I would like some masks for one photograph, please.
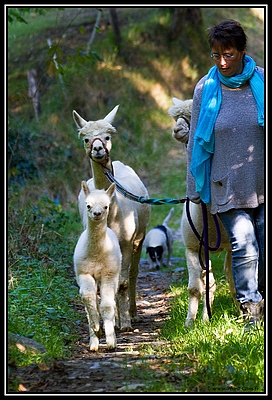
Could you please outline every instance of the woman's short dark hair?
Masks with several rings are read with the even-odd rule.
[[[238,51],[242,51],[246,50],[247,37],[240,23],[237,21],[231,19],[227,19],[218,24],[208,28],[208,41],[211,48],[217,45],[221,46],[224,49],[232,48],[236,48]]]

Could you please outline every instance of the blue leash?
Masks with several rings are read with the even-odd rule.
[[[146,198],[142,196],[137,196],[128,191],[122,186],[119,183],[113,176],[109,171],[104,172],[104,173],[112,184],[113,182],[116,184],[116,188],[124,197],[129,198],[129,199],[143,204],[144,203],[154,205],[170,204],[174,204],[185,203],[187,199],[187,198],[176,199],[174,198],[159,199],[153,198]]]

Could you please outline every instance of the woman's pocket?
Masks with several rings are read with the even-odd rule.
[[[214,199],[216,203],[217,204],[221,206],[227,204],[232,198],[232,194],[230,188],[230,182],[229,175],[227,175],[220,179],[214,178],[212,178],[211,189],[211,194]]]

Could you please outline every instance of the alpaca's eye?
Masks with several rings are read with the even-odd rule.
[[[91,208],[91,207],[88,203],[87,208],[89,211]]]
[[[89,139],[87,138],[85,138],[84,141],[85,143],[89,143]]]
[[[105,140],[109,141],[110,140],[110,136],[106,136],[105,139]]]
[[[107,210],[108,208],[108,206],[105,206],[104,209]]]

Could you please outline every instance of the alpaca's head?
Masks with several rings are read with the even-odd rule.
[[[90,190],[86,182],[82,180],[82,189],[86,196],[85,200],[87,211],[88,218],[89,218],[93,221],[106,221],[108,216],[111,200],[114,194],[116,183],[112,183],[107,190],[101,189],[102,190],[95,189],[91,191]]]
[[[119,106],[116,106],[105,118],[95,121],[87,121],[80,116],[74,109],[73,112],[73,118],[78,128],[78,137],[82,139],[84,146],[86,154],[95,161],[103,164],[103,163],[107,162],[111,149],[112,145],[111,138],[111,134],[116,132],[116,129],[111,124],[113,121]]]
[[[190,128],[190,124],[188,120],[186,118],[186,120],[182,117],[181,117],[177,119],[176,124],[173,128],[172,131],[172,137],[177,140],[183,143],[187,144],[188,142]]]
[[[193,99],[185,100],[181,100],[174,97],[173,96],[172,101],[174,105],[168,109],[168,114],[175,119],[176,123],[172,131],[172,136],[177,140],[183,143],[187,144],[189,135],[191,114]]]

